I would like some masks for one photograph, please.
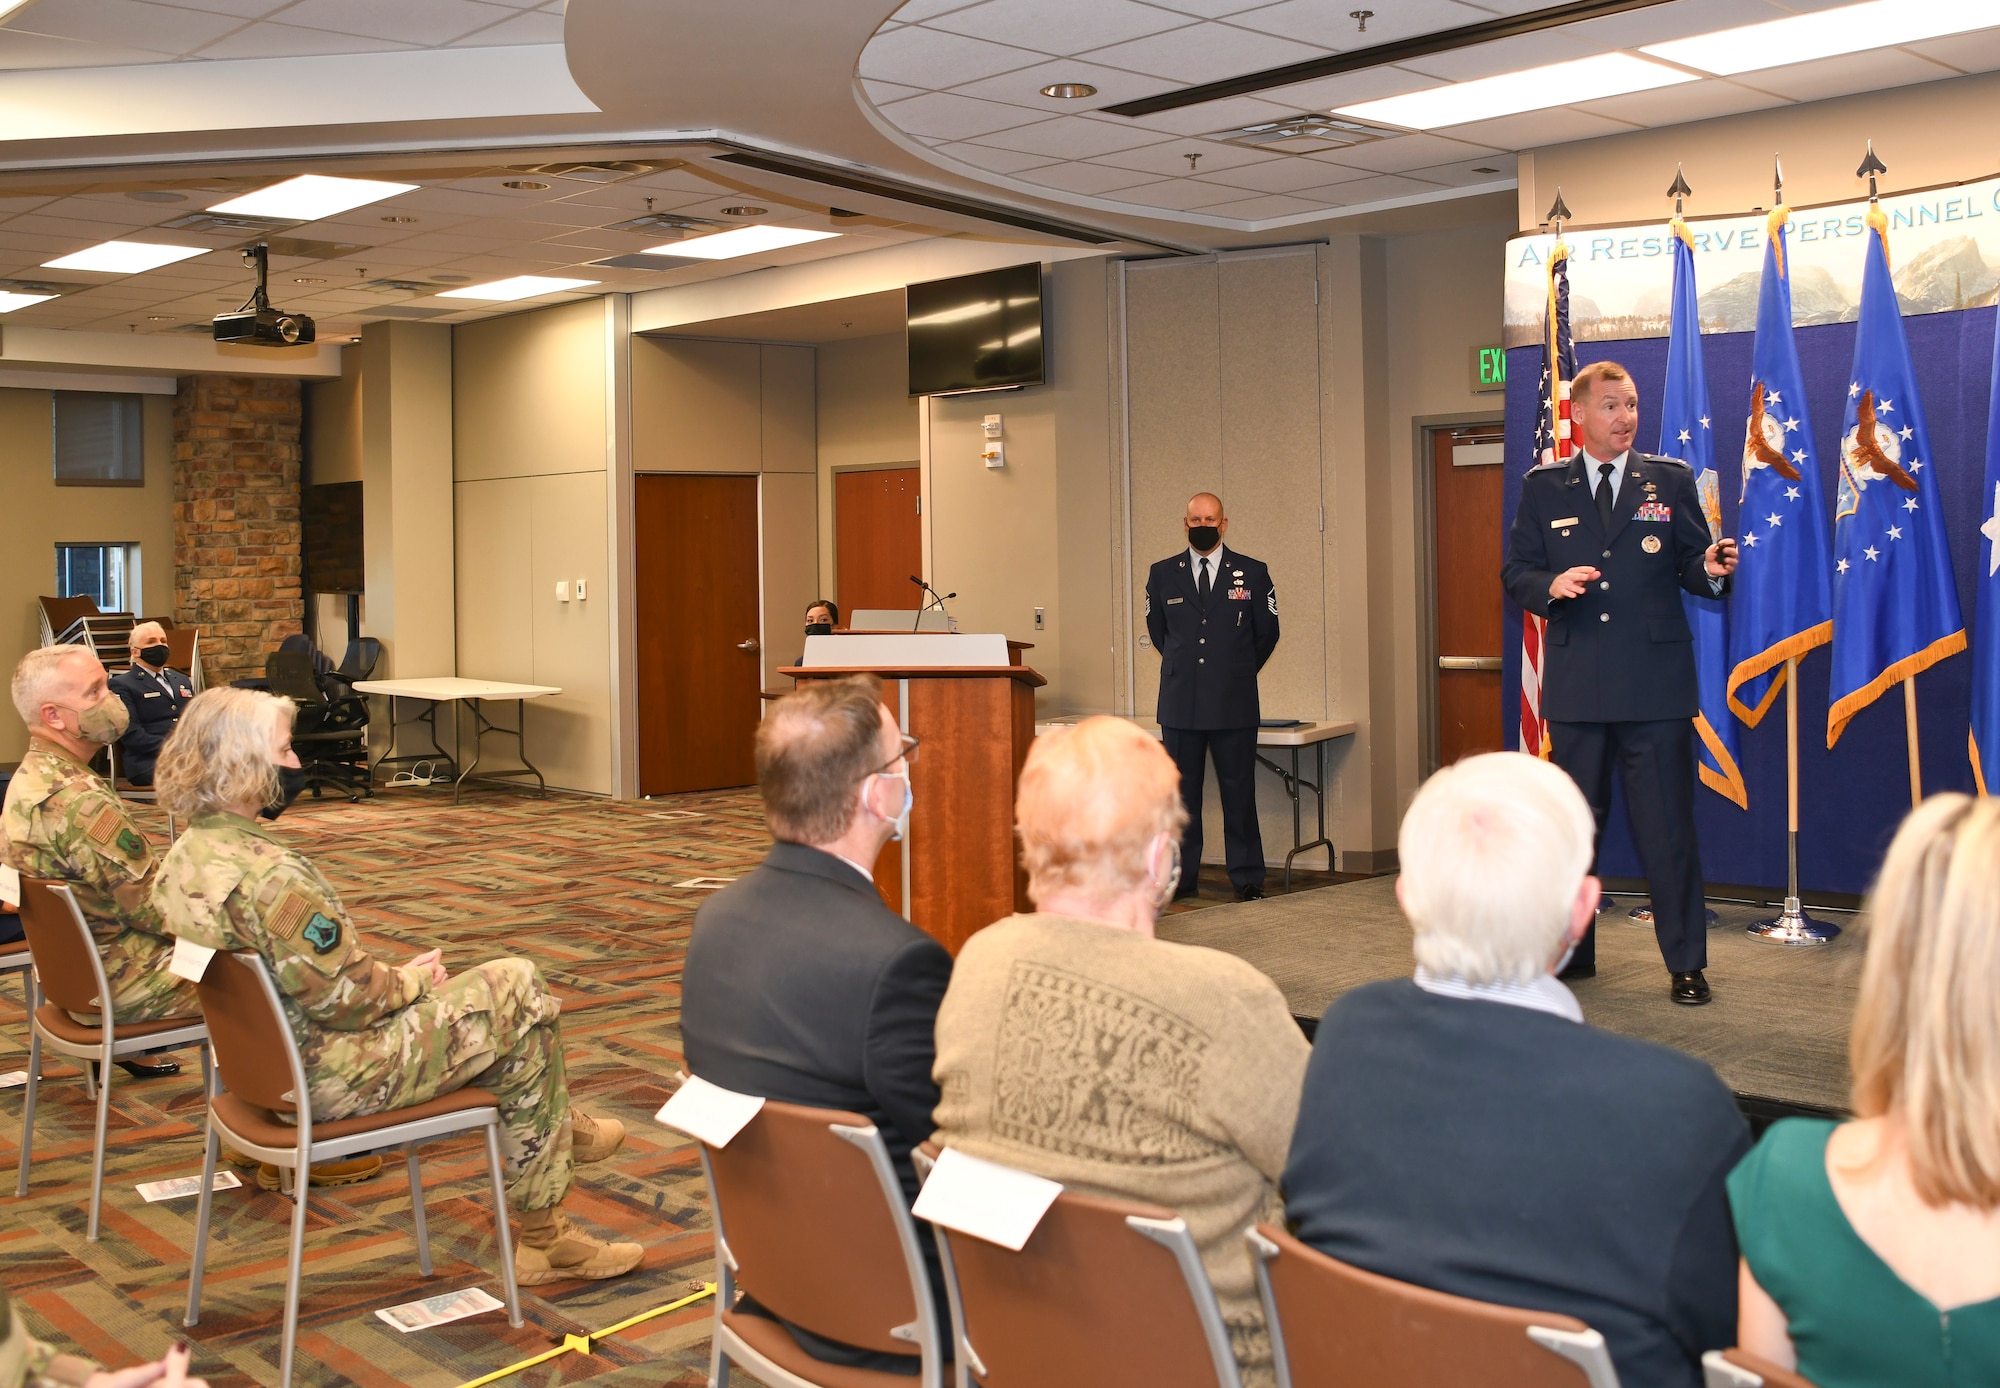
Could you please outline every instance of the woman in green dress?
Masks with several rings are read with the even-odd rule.
[[[1731,1175],[1729,1188],[1741,1253],[1739,1346],[1804,1375],[1819,1388],[1956,1388],[2000,1384],[2000,799],[1935,795],[1907,817],[1890,848],[1868,908],[1869,942],[1850,1045],[1855,1121],[1790,1120],[1777,1123]]]

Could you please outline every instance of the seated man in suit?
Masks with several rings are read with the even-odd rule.
[[[151,786],[155,759],[193,693],[189,674],[168,668],[168,646],[164,630],[156,621],[138,623],[128,636],[131,666],[110,679],[110,688],[123,702],[129,714],[129,725],[117,743],[118,774],[135,786]]]
[[[1370,983],[1339,998],[1319,1025],[1285,1176],[1286,1212],[1299,1238],[1328,1255],[1377,1274],[1475,1300],[1575,1316],[1605,1336],[1624,1388],[1699,1388],[1702,1352],[1734,1343],[1738,1262],[1724,1180],[1750,1145],[1746,1125],[1714,1072],[1686,1054],[1587,1026],[1574,996],[1554,977],[1592,920],[1601,886],[1589,873],[1595,827],[1590,808],[1573,782],[1556,767],[1519,753],[1472,757],[1435,775],[1417,794],[1400,828],[1398,899],[1414,928],[1415,979]]]
[[[882,848],[907,815],[913,741],[902,737],[881,700],[880,681],[865,677],[805,682],[772,705],[756,731],[756,762],[768,825],[777,841],[758,869],[706,900],[696,914],[683,975],[681,1028],[688,1071],[722,1087],[783,1102],[858,1112],[878,1126],[911,1201],[917,1190],[909,1150],[930,1135],[938,1091],[932,1077],[935,1017],[949,980],[952,959],[940,945],[885,906],[871,875]],[[914,1373],[916,1361],[845,1346],[788,1326],[807,1352],[830,1362]],[[946,1315],[935,1253],[926,1229],[921,1231],[942,1318]]]

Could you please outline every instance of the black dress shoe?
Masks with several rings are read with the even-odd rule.
[[[116,1063],[135,1079],[146,1079],[167,1077],[177,1075],[182,1071],[179,1063],[170,1057],[155,1061],[120,1060]]]
[[[1260,885],[1250,885],[1236,888],[1235,897],[1238,902],[1245,902],[1265,899],[1265,893]]]
[[[1174,893],[1172,899],[1173,901],[1194,900],[1199,898],[1199,887],[1190,886],[1177,889]]]
[[[1597,972],[1594,962],[1572,962],[1559,972],[1556,977],[1563,982],[1594,978]]]
[[[1673,972],[1669,995],[1674,1003],[1685,1005],[1699,1005],[1708,1003],[1711,999],[1711,991],[1701,970],[1686,972]]]

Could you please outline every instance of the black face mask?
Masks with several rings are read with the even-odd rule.
[[[806,636],[833,634],[833,625],[829,622],[808,622],[804,629]]]
[[[144,647],[139,653],[141,661],[156,669],[164,667],[167,663],[169,658],[169,648],[166,644]]]
[[[258,817],[274,822],[306,788],[307,776],[303,768],[280,767],[279,771],[280,793],[278,800],[260,809]]]
[[[1187,533],[1190,544],[1198,551],[1205,553],[1212,551],[1221,540],[1221,532],[1218,527],[1209,525],[1187,527]]]

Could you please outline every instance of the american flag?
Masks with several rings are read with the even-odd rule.
[[[1542,368],[1538,388],[1539,405],[1534,446],[1534,467],[1565,464],[1573,452],[1570,415],[1570,384],[1576,373],[1567,276],[1568,248],[1559,235],[1550,253]],[[1520,749],[1546,759],[1549,755],[1548,727],[1540,711],[1545,622],[1539,616],[1524,612],[1521,672]]]

